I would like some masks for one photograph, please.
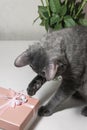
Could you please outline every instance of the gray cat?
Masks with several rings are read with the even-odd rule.
[[[67,99],[73,95],[78,96],[83,99],[87,102],[87,27],[79,26],[74,27],[65,29],[46,34],[41,40],[39,43],[32,45],[24,52],[19,56],[17,58],[15,61],[15,66],[20,67],[27,65],[30,65],[34,71],[38,74],[32,81],[29,85],[27,89],[28,94],[32,96],[33,95],[34,95],[39,88],[47,81],[48,81],[52,80],[61,75],[63,80],[60,86],[52,98],[46,105],[41,107],[38,112],[39,116],[48,116],[54,113],[54,112],[56,108],[57,107]],[[86,116],[87,116],[87,106],[82,110],[82,114]]]

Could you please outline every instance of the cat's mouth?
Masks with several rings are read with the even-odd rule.
[[[54,79],[55,77],[56,76],[52,77],[49,76],[50,77],[46,76],[45,77],[47,81],[49,81]]]

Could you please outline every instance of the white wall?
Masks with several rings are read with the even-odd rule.
[[[37,7],[40,3],[40,0],[0,0],[0,40],[21,40],[19,39],[24,40],[36,40],[40,39],[45,32],[45,31],[44,27],[39,26],[40,21],[39,21],[33,25],[33,21],[38,15],[37,11]],[[86,11],[87,13],[87,10]]]
[[[40,0],[0,0],[0,40],[4,40],[3,39],[7,40],[11,39],[15,40],[22,39],[20,40],[24,39],[29,40],[27,39],[32,40],[30,39],[36,40],[40,39],[45,32],[45,29],[44,28],[39,26],[38,22],[41,22],[39,21],[33,25],[33,21],[38,15],[37,11],[37,7],[40,3]]]

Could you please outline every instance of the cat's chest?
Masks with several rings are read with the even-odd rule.
[[[87,71],[85,71],[85,74],[83,78],[82,84],[79,89],[80,90],[78,90],[83,97],[86,98],[87,101]]]

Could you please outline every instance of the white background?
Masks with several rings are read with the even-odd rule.
[[[27,45],[34,43],[31,41],[0,41],[0,86],[7,88],[11,88],[17,91],[20,90],[26,90],[27,87],[29,83],[36,75],[29,66],[24,67],[20,68],[16,68],[14,65],[14,61],[17,56],[29,46]],[[70,98],[64,105],[60,107],[60,109],[67,108],[67,109],[58,112],[49,117],[45,117],[41,118],[37,117],[37,119],[29,130],[66,130],[87,130],[87,117],[82,116],[81,113],[81,107],[77,107],[71,108],[73,106],[78,106],[75,104],[81,105],[81,102],[72,100]],[[48,100],[48,98],[55,92],[58,87],[59,82],[57,81],[52,81],[47,83],[36,93],[37,94],[33,97],[37,97],[40,100],[41,104],[45,104],[43,103]]]
[[[38,11],[38,7],[39,3],[41,6],[41,4],[40,0],[0,0],[0,40],[38,40],[42,37],[45,32],[45,31],[44,27],[42,27],[39,25],[40,21],[36,22],[33,26],[33,23],[34,19],[38,16],[37,9]],[[86,11],[87,13],[87,10]]]
[[[44,33],[45,32],[44,28],[39,26],[40,21],[36,22],[33,26],[33,23],[34,19],[38,16],[37,9],[38,11],[38,6],[40,3],[41,5],[40,0],[0,0],[0,39],[4,40],[8,39],[9,40],[16,39],[20,40],[19,39],[23,40],[22,39],[28,40],[33,39],[33,40],[36,39],[40,39]]]

